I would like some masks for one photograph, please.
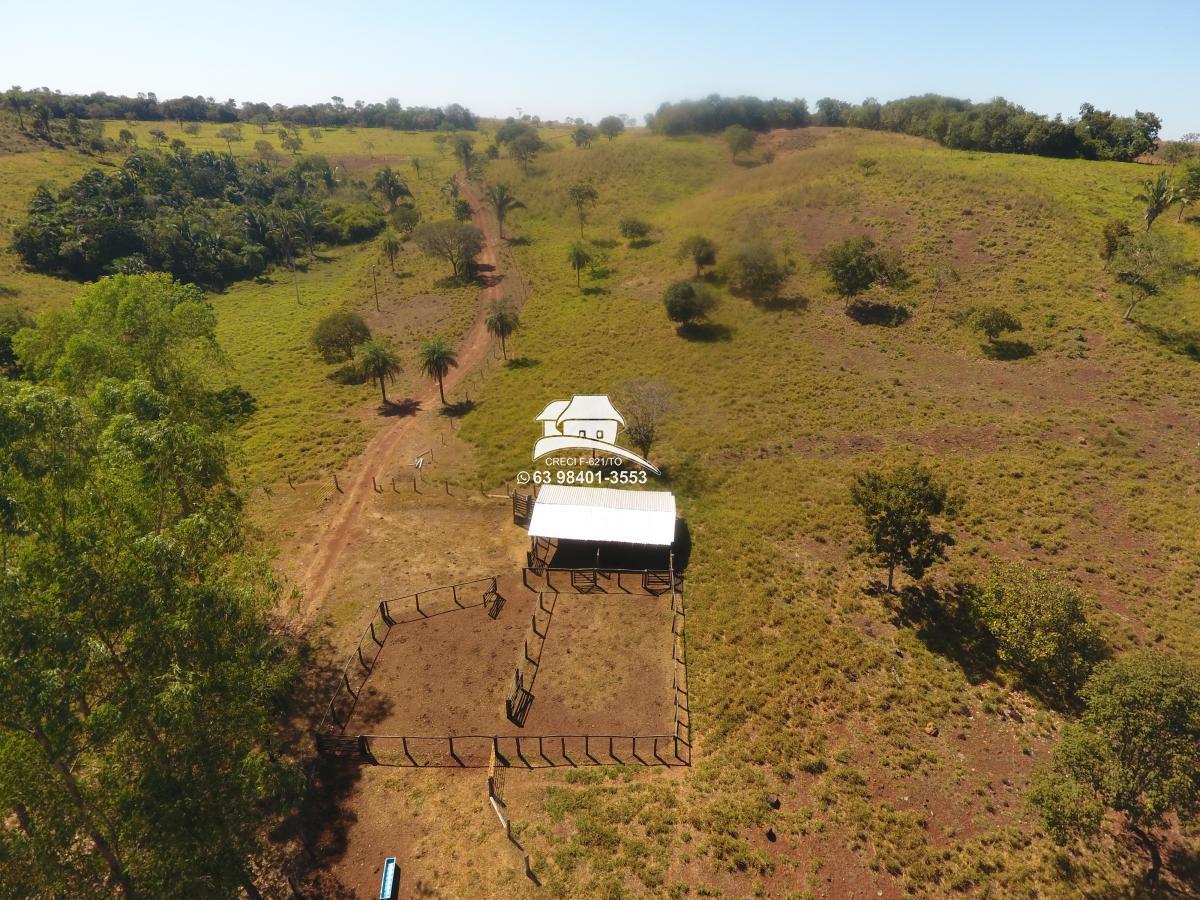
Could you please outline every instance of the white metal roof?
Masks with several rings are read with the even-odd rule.
[[[558,485],[544,485],[536,499],[528,530],[532,537],[669,546],[674,540],[676,511],[675,498],[671,492],[642,491]]]

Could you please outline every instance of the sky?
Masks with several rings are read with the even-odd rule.
[[[598,2],[431,2],[344,0],[334,3],[208,0],[202,3],[61,0],[51,4],[24,1],[7,8],[0,31],[0,85],[47,86],[67,92],[156,93],[161,98],[185,94],[286,103],[320,102],[334,95],[371,102],[396,97],[405,105],[444,105],[456,101],[485,116],[536,114],[548,119],[626,114],[639,117],[666,101],[720,94],[861,100],[869,95],[882,100],[928,92],[982,100],[1001,95],[1036,112],[1074,116],[1083,101],[1124,114],[1151,109],[1163,119],[1165,138],[1200,130],[1200,2],[1169,0],[1142,5],[1095,0],[912,2],[824,2],[613,0]]]

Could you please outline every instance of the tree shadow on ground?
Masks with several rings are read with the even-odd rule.
[[[628,247],[635,250],[647,248],[657,243],[657,240],[646,238],[646,239],[629,240]]]
[[[353,791],[361,775],[360,765],[351,762],[323,759],[315,755],[313,736],[340,676],[343,661],[324,637],[316,641],[306,636],[292,636],[289,648],[299,659],[301,676],[289,697],[288,715],[281,717],[280,739],[284,745],[297,748],[297,761],[311,776],[307,789],[295,810],[283,818],[270,834],[273,842],[280,846],[295,839],[303,850],[285,866],[288,879],[308,888],[310,895],[337,898],[354,896],[322,869],[344,856],[348,832],[356,817],[342,808],[343,802]]]
[[[733,329],[726,325],[715,323],[691,323],[678,326],[676,331],[679,336],[689,341],[710,343],[731,341],[733,334]]]
[[[1015,340],[996,340],[981,344],[981,349],[986,358],[1002,361],[1013,361],[1027,358],[1033,356],[1035,352],[1033,347],[1025,341]]]
[[[611,293],[610,289],[600,286],[589,286],[581,289],[581,294],[585,296],[600,296],[607,295]]]
[[[467,399],[444,405],[440,411],[440,415],[450,418],[460,418],[477,408],[479,404],[474,401]]]
[[[1189,331],[1169,329],[1160,326],[1137,323],[1137,328],[1157,341],[1166,348],[1200,363],[1200,331]]]
[[[410,397],[400,401],[388,401],[387,404],[381,404],[378,408],[379,414],[386,417],[411,417],[421,410],[421,402]]]
[[[540,365],[540,360],[524,356],[508,359],[504,364],[506,368],[515,369],[520,369],[531,368]]]
[[[942,592],[929,585],[905,587],[895,598],[895,624],[899,627],[910,627],[930,651],[955,662],[972,684],[995,678],[999,663],[993,638],[976,614],[973,598],[978,589],[970,583],[957,583]]]
[[[801,295],[781,296],[751,300],[754,306],[765,311],[804,311],[811,305],[809,299]]]
[[[365,375],[350,362],[329,373],[326,377],[333,382],[344,385],[360,385],[366,383],[367,379]]]
[[[618,242],[614,239],[608,238],[594,238],[589,240],[589,243],[596,247],[604,249],[612,249],[618,246]]]
[[[859,325],[871,325],[885,327],[897,327],[907,322],[911,315],[907,307],[902,305],[876,301],[864,300],[855,300],[846,306],[846,314]]]
[[[510,237],[506,238],[507,243],[512,246],[528,246],[532,244],[532,240],[527,236],[519,236],[517,237]]]

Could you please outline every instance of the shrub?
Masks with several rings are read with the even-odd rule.
[[[1089,675],[1096,660],[1102,655],[1104,646],[1098,634],[1087,620],[1085,599],[1073,589],[1043,572],[1021,565],[1000,565],[994,570],[985,589],[976,600],[980,617],[996,641],[999,659],[1018,673],[1024,683],[1057,700],[1070,700]]]
[[[371,338],[371,332],[365,321],[358,314],[344,311],[337,311],[324,316],[315,326],[312,335],[312,343],[326,362],[333,362],[347,360],[353,357],[355,347]]]
[[[731,287],[735,292],[758,302],[772,299],[777,296],[788,277],[788,267],[779,261],[773,248],[764,240],[754,239],[742,243],[735,247],[726,263],[725,271]]]
[[[669,286],[664,294],[663,300],[667,315],[670,320],[685,326],[704,318],[717,304],[716,297],[707,286],[687,281],[680,281]]]
[[[894,250],[880,249],[870,237],[863,236],[844,240],[827,248],[823,255],[824,266],[836,293],[843,298],[852,297],[877,284],[897,288],[907,287],[908,274],[903,267],[899,254]]]
[[[976,309],[972,312],[969,321],[972,328],[976,331],[984,334],[988,341],[994,342],[1001,334],[1015,332],[1022,330],[1022,325],[1020,321],[1003,309],[995,306],[984,306]]]
[[[348,206],[334,204],[326,208],[326,222],[319,232],[323,239],[332,243],[351,243],[366,240],[378,234],[386,224],[386,216],[372,203],[357,203]]]
[[[628,217],[621,220],[619,226],[620,232],[624,238],[632,242],[645,239],[649,234],[651,230],[651,226],[647,223],[639,219],[632,217]]]

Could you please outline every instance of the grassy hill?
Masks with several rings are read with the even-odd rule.
[[[522,361],[490,376],[460,432],[475,445],[480,480],[492,485],[527,467],[534,416],[550,398],[611,390],[626,378],[654,377],[673,385],[676,405],[653,452],[694,538],[687,578],[689,668],[696,766],[683,773],[588,771],[539,776],[521,824],[536,870],[556,895],[846,895],[859,891],[1073,896],[1127,891],[1141,862],[1129,849],[1071,855],[1052,847],[1022,795],[1030,771],[1045,762],[1062,717],[1019,690],[952,615],[958,585],[981,582],[994,560],[1021,560],[1051,568],[1086,593],[1104,635],[1118,650],[1155,645],[1200,662],[1195,610],[1200,582],[1200,493],[1195,476],[1200,436],[1200,286],[1194,276],[1139,307],[1136,324],[1122,323],[1119,290],[1097,255],[1100,226],[1112,217],[1135,219],[1144,166],[954,152],[902,136],[817,128],[767,138],[777,150],[770,164],[735,164],[719,140],[632,134],[577,150],[560,131],[527,173],[507,158],[487,163],[487,181],[508,183],[527,206],[507,223],[530,293],[509,353]],[[473,317],[476,289],[441,285],[442,269],[408,247],[394,276],[371,243],[319,253],[300,274],[301,302],[288,272],[234,285],[213,300],[232,379],[254,393],[260,410],[244,428],[245,470],[256,483],[323,474],[355,454],[379,423],[371,413],[374,387],[338,385],[306,344],[313,321],[328,309],[355,307],[406,350],[428,333],[461,336]],[[866,589],[878,575],[849,552],[861,534],[848,486],[861,469],[914,459],[932,468],[963,497],[950,559],[921,589],[890,596]],[[707,327],[682,337],[663,314],[662,290],[691,271],[674,251],[693,232],[710,236],[723,252],[748,235],[761,235],[795,264],[782,300],[763,306],[726,292]],[[875,297],[909,311],[897,328],[858,324],[833,295],[814,257],[835,240],[865,234],[902,253],[913,286]],[[426,218],[445,215],[437,187],[455,168],[427,134],[333,130],[306,146],[360,179],[386,162],[403,166]],[[65,150],[24,150],[0,155],[0,220],[10,229],[38,182],[65,183],[98,162]],[[960,315],[981,303],[1002,306],[1023,322],[1024,359],[991,359]],[[10,253],[0,256],[0,299],[36,311],[69,301],[77,285],[22,271]],[[578,290],[565,252],[580,230],[565,188],[584,179],[600,192],[584,233],[595,263]],[[1154,227],[1180,234],[1192,260],[1200,259],[1200,228],[1169,213]],[[617,231],[626,215],[652,223],[651,244],[631,249]],[[167,123],[167,132],[199,147],[223,148],[212,125],[192,136]],[[413,154],[426,164],[419,182],[407,167]],[[1196,856],[1197,843],[1178,837],[1178,851]],[[372,266],[384,297],[374,313]],[[252,153],[254,128],[234,153]]]
[[[464,428],[495,480],[526,466],[529,424],[545,400],[578,392],[606,392],[628,377],[660,378],[675,387],[676,409],[653,456],[666,470],[695,540],[688,576],[690,673],[699,764],[679,781],[637,780],[641,796],[581,777],[546,790],[548,816],[530,829],[556,885],[603,893],[629,883],[657,892],[686,881],[740,895],[761,884],[772,897],[796,888],[841,895],[855,887],[927,891],[1002,884],[1001,894],[1115,889],[1125,876],[1098,857],[1069,858],[1049,848],[1021,795],[1028,772],[1044,760],[1059,718],[1020,692],[974,650],[957,623],[933,613],[930,595],[981,580],[994,560],[1024,560],[1050,567],[1084,590],[1106,635],[1119,648],[1156,645],[1196,659],[1200,500],[1194,477],[1200,422],[1195,351],[1200,301],[1195,277],[1147,303],[1131,326],[1096,250],[1103,221],[1138,216],[1132,197],[1147,171],[1139,166],[954,152],[895,136],[810,129],[797,149],[783,145],[770,165],[735,166],[717,141],[636,135],[544,155],[528,175],[503,160],[490,166],[488,179],[508,182],[530,208],[509,227],[528,243],[514,252],[535,288],[511,352],[529,360],[494,377]],[[853,475],[868,466],[919,459],[944,477],[964,498],[952,559],[925,594],[890,598],[863,591],[875,574],[847,553],[860,535],[847,490]],[[783,301],[765,309],[726,293],[703,339],[681,338],[662,312],[661,292],[691,268],[673,257],[682,238],[698,231],[726,248],[750,232],[762,234],[797,264]],[[863,234],[901,251],[916,284],[886,301],[907,306],[910,320],[895,329],[855,323],[812,258],[834,240]],[[991,360],[955,314],[986,302],[1018,315],[1031,356],[1013,361]],[[564,252],[579,230],[565,187],[590,179],[601,195],[585,231],[601,264],[578,291]],[[655,225],[652,246],[632,250],[618,237],[617,221],[632,214]],[[1200,228],[1162,221],[1186,240],[1192,260],[1200,257]],[[784,798],[779,813],[765,803],[769,793]]]

